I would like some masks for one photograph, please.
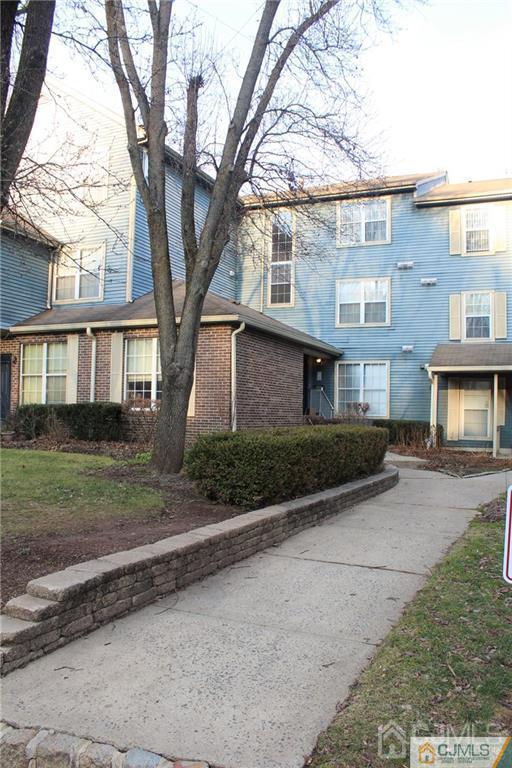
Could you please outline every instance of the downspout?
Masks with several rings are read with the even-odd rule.
[[[236,354],[237,350],[236,337],[246,329],[246,322],[241,322],[240,326],[232,332],[231,337],[231,430],[234,432],[237,428],[237,418],[236,414],[237,408],[237,375]]]
[[[90,383],[90,402],[95,402],[96,369],[96,349],[97,341],[96,337],[91,328],[92,327],[86,327],[86,335],[91,338],[91,360]]]

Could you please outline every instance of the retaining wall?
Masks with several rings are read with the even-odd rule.
[[[398,469],[389,465],[378,474],[305,497],[246,513],[230,519],[126,551],[122,551],[82,563],[31,581],[27,586],[27,593],[9,600],[0,619],[1,657],[3,675],[33,660],[110,621],[264,549],[357,503],[391,488],[398,482]]]

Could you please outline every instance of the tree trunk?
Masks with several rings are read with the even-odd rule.
[[[185,447],[188,405],[194,374],[184,370],[180,374],[176,375],[163,376],[162,380],[163,388],[152,457],[152,465],[162,474],[170,474],[179,473],[182,467]]]

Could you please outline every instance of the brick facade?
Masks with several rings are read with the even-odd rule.
[[[237,336],[237,428],[241,429],[272,426],[286,426],[302,424],[303,419],[303,374],[304,354],[300,347],[283,339],[252,330],[247,330]]]
[[[237,336],[237,425],[239,429],[258,427],[300,424],[302,420],[303,382],[303,351],[298,345],[263,333],[247,329]],[[227,324],[204,325],[200,330],[196,365],[194,415],[188,418],[187,439],[192,440],[200,433],[227,430],[231,429],[231,337],[234,327]],[[0,340],[1,351],[12,355],[11,411],[16,410],[19,400],[20,366],[21,344],[66,341],[67,334],[32,334],[20,336],[7,336]],[[99,330],[95,332],[96,344],[96,366],[95,399],[100,401],[110,400],[111,330]],[[90,398],[92,340],[84,331],[79,333],[78,377],[77,402],[88,402]],[[145,419],[143,414],[127,413],[126,422],[127,437],[131,439],[147,438],[152,419]],[[157,334],[156,327],[124,330],[124,339],[139,337],[154,338]]]

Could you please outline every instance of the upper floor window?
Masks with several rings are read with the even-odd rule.
[[[293,301],[293,220],[291,211],[280,211],[272,216],[271,231],[271,247],[269,271],[269,290],[268,301],[269,305],[291,305]]]
[[[126,340],[125,389],[125,400],[160,400],[162,392],[162,382],[160,362],[159,340],[155,338],[135,338]]]
[[[33,403],[54,404],[66,403],[67,357],[67,346],[65,342],[54,342],[41,344],[24,344],[22,349],[21,362],[21,404]]]
[[[54,301],[84,301],[100,299],[102,292],[102,276],[104,269],[105,252],[104,246],[92,248],[83,248],[68,254],[61,254],[56,267]]]
[[[390,241],[390,198],[375,198],[373,199],[359,200],[351,202],[343,202],[339,204],[339,226],[338,245],[347,246],[361,244],[371,244],[386,243]]]
[[[491,250],[490,210],[488,206],[481,206],[477,207],[466,208],[463,213],[464,243],[466,253],[483,252],[487,252]]]
[[[337,280],[337,316],[336,325],[341,326],[372,326],[389,324],[390,318],[390,303],[389,299],[390,287],[390,282],[388,278],[375,279]]]
[[[337,412],[360,413],[362,409],[371,418],[387,418],[389,414],[389,364],[385,361],[369,361],[362,362],[338,363],[337,404]]]
[[[491,339],[493,331],[492,325],[493,307],[493,296],[492,292],[471,292],[463,294],[463,304],[464,320],[463,327],[465,339]]]

